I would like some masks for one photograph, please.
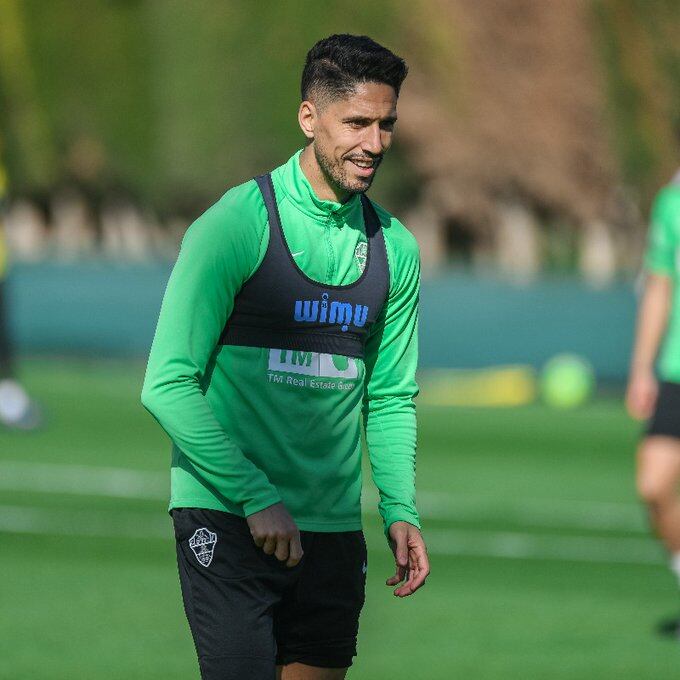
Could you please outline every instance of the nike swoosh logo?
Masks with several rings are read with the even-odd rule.
[[[296,253],[292,253],[292,257],[296,257],[304,253],[304,250],[302,250]]]

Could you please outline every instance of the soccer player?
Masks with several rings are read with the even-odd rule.
[[[363,419],[373,477],[380,493],[379,509],[397,566],[386,582],[398,597],[407,597],[423,585],[430,569],[415,504],[416,381],[419,254],[415,239],[397,219],[365,196],[391,143],[397,115],[397,98],[408,69],[404,61],[366,36],[334,35],[318,42],[309,52],[303,69],[298,120],[308,145],[270,173],[231,189],[188,229],[164,296],[141,399],[172,439],[171,504],[184,604],[204,679],[269,678],[324,680],[343,678],[355,655],[359,616],[364,600],[367,557],[361,522],[361,424]]]
[[[670,567],[680,581],[680,295],[675,295],[680,267],[680,172],[674,180],[660,191],[654,202],[647,250],[645,258],[646,280],[640,305],[626,401],[629,412],[634,418],[650,419],[638,450],[637,484],[639,495],[646,504],[654,528],[670,554]],[[660,624],[659,632],[680,635],[680,618]],[[658,368],[661,382],[657,381],[654,367],[662,342]]]

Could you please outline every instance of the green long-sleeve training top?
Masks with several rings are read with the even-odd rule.
[[[247,516],[282,500],[302,531],[347,531],[361,529],[361,426],[363,418],[373,478],[380,493],[379,510],[386,528],[399,519],[420,526],[415,504],[416,417],[415,413],[419,279],[419,250],[413,235],[395,218],[375,203],[385,238],[390,274],[389,296],[366,342],[365,360],[306,352],[217,344],[239,290],[258,268],[268,247],[269,231],[266,207],[254,179],[230,190],[190,226],[184,238],[164,296],[142,391],[142,402],[172,439],[171,507],[202,507]],[[327,285],[350,285],[360,276],[366,261],[366,237],[359,195],[343,203],[318,199],[299,165],[300,151],[271,173],[285,238],[298,267],[310,278]]]

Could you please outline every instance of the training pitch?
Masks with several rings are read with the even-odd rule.
[[[657,619],[680,613],[680,597],[634,495],[634,449],[639,427],[627,419],[619,399],[603,398],[573,411],[552,411],[540,405],[509,409],[419,407],[418,491],[433,571],[424,589],[404,600],[395,599],[384,583],[393,568],[375,510],[375,492],[366,474],[365,528],[369,547],[367,604],[362,615],[358,659],[347,677],[357,680],[607,679],[676,678],[680,661],[680,643],[656,638],[652,632]],[[26,384],[48,413],[45,430],[26,434],[0,432],[0,567],[2,586],[0,678],[10,680],[139,679],[198,679],[192,643],[181,605],[170,522],[166,513],[169,449],[167,438],[139,403],[143,364],[40,360],[21,364]]]

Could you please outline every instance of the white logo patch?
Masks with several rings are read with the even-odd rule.
[[[362,573],[365,574],[367,573],[367,565],[365,561],[362,566]]]
[[[350,357],[320,353],[280,349],[270,349],[268,367],[270,371],[275,371],[293,373],[322,377],[331,377],[351,379],[358,379],[358,368],[355,359]]]
[[[368,250],[366,242],[360,242],[355,249],[355,258],[357,267],[359,270],[359,272],[363,274],[366,265],[367,255]]]
[[[217,539],[216,533],[210,531],[206,528],[200,528],[195,531],[193,535],[189,540],[189,545],[194,553],[198,561],[202,566],[207,567],[211,564]]]

